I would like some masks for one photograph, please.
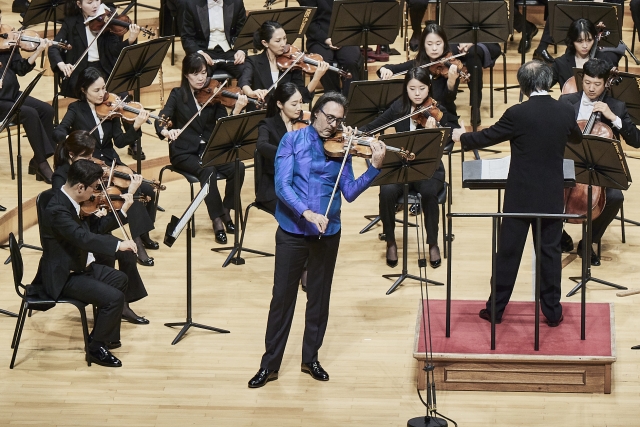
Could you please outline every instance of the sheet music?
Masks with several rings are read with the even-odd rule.
[[[508,175],[510,163],[510,156],[506,156],[506,157],[498,159],[482,159],[481,179],[502,180],[506,180]]]
[[[190,204],[173,231],[171,235],[174,239],[177,239],[181,232],[187,224],[191,219],[197,209],[209,192],[210,184],[208,180],[207,183],[202,187],[200,191]]]

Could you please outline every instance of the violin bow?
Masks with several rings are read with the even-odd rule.
[[[301,53],[294,61],[278,78],[271,86],[267,91],[267,94],[276,87],[279,82],[298,62],[304,58],[304,52],[299,52]]]
[[[200,114],[202,110],[224,87],[227,84],[228,80],[227,78],[223,83],[224,84],[220,85],[201,107],[196,105],[198,110],[192,117],[179,131],[181,133],[191,124],[193,120],[195,120],[196,116],[200,115]],[[173,141],[169,138],[167,138],[169,142]]]
[[[424,68],[444,62],[448,61],[449,60],[463,56],[464,56],[468,53],[466,52],[462,53],[461,53],[448,57],[444,57],[438,60],[425,64],[421,65],[416,68]],[[406,74],[409,70],[406,70],[393,74],[390,78]]]
[[[105,30],[107,28],[111,21],[116,15],[117,10],[118,8],[116,6],[114,13],[111,14],[111,15],[105,24],[98,33],[92,41],[90,42],[85,50],[72,67],[72,72],[74,71],[79,64],[88,53],[88,51],[91,47]],[[85,26],[90,20],[84,22]],[[65,78],[64,75],[63,78]]]
[[[103,117],[100,121],[89,133],[91,134],[103,124],[108,118],[112,116],[117,109],[123,104],[128,97],[128,95],[123,98],[123,99],[118,101],[115,106],[112,112],[111,112]]]
[[[111,183],[115,166],[116,161],[114,158],[112,161],[112,164],[110,168],[110,171],[107,183],[107,188],[111,186]]]
[[[103,194],[105,197],[116,219],[120,229],[122,232],[125,239],[126,240],[131,240],[131,239],[126,230],[116,210],[113,205],[108,193],[107,192],[104,186],[102,186],[102,190]]]

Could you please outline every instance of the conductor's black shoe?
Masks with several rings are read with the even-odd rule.
[[[132,156],[135,160],[138,160],[138,151],[137,146],[129,146],[128,149],[128,154]],[[146,158],[145,152],[141,151],[139,153],[140,160],[145,160]]]
[[[479,317],[490,322],[491,322],[491,314],[488,310],[484,309],[481,309],[479,313]],[[501,322],[501,318],[496,317],[495,322],[496,324],[500,324]]]
[[[640,350],[640,345],[636,345],[636,346],[631,347],[632,350]]]
[[[96,350],[90,350],[87,352],[86,359],[88,362],[97,364],[102,366],[111,367],[122,367],[122,362],[116,357],[105,347],[101,346]]]
[[[256,388],[263,387],[267,382],[277,380],[278,378],[278,370],[272,371],[267,370],[269,369],[260,368],[256,375],[248,382],[248,388]]]
[[[593,249],[594,248],[591,248],[591,252],[590,261],[592,266],[600,266],[601,264],[600,258],[598,256]],[[582,257],[583,250],[582,249],[582,239],[578,244],[577,248],[577,252],[578,256]]]
[[[130,323],[135,324],[145,325],[150,323],[151,322],[147,319],[143,317],[135,315],[136,316],[129,316],[122,314],[122,319]]]
[[[559,326],[559,324],[563,322],[564,318],[562,314],[559,319],[555,321],[553,321],[547,320],[547,325],[550,327],[555,327]]]
[[[142,241],[143,245],[146,249],[155,250],[159,250],[159,243],[151,239],[148,233],[145,233],[140,236],[141,241]]]
[[[224,230],[215,230],[214,228],[215,240],[216,242],[220,244],[226,244],[227,242],[227,236]]]
[[[139,258],[137,258],[137,263],[143,266],[147,266],[151,267],[155,265],[154,262],[154,258],[150,257],[146,258],[148,259],[143,260]]]
[[[523,51],[526,53],[530,50],[531,46],[531,42],[534,36],[538,33],[538,29],[535,25],[531,24],[527,24],[530,25],[527,30],[527,37],[525,40],[524,38],[520,41],[518,49],[518,53],[520,53],[520,55]]]
[[[571,252],[574,248],[574,244],[572,239],[570,235],[569,235],[563,230],[561,238],[561,248],[562,252]]]
[[[310,375],[316,380],[321,381],[329,381],[329,376],[327,372],[323,369],[318,361],[310,363],[302,363],[301,367],[301,371]]]
[[[550,64],[554,62],[555,62],[555,60],[549,53],[546,49],[542,49],[540,50],[536,49],[534,52],[533,57],[534,60],[539,60]]]
[[[232,220],[230,220],[225,223],[225,228],[227,233],[231,233],[229,234],[235,233],[235,226]]]

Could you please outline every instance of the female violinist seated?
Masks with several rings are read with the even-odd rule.
[[[120,118],[116,117],[101,122],[96,112],[96,106],[102,104],[106,93],[104,77],[100,71],[90,66],[80,74],[77,84],[77,91],[81,99],[70,104],[64,117],[53,133],[54,138],[59,144],[72,132],[78,130],[90,131],[95,128],[92,134],[97,141],[93,156],[110,166],[114,160],[117,165],[124,165],[114,147],[122,148],[142,137],[141,126],[149,117],[149,113],[142,108],[131,127],[127,131],[123,132]],[[154,203],[148,203],[146,208],[137,202],[130,210],[129,221],[133,240],[138,244],[138,259],[141,265],[150,266],[155,265],[153,259],[147,255],[145,248],[154,250],[159,248],[158,243],[150,239],[149,232],[154,229],[155,213]],[[155,201],[154,187],[144,182],[140,187],[139,192]]]
[[[273,21],[265,21],[254,34],[254,47],[258,50],[262,50],[261,54],[248,57],[242,75],[237,84],[249,98],[258,98],[266,102],[268,91],[273,83],[277,81],[284,72],[278,65],[277,61],[279,56],[283,55],[288,47],[286,34],[280,23]],[[291,82],[296,85],[305,103],[309,103],[313,98],[313,94],[322,77],[330,67],[328,63],[321,61],[308,85],[305,87],[302,69],[292,69],[280,80],[279,84]]]
[[[137,258],[133,251],[117,251],[113,257],[94,253],[96,263],[115,268],[115,261],[118,260],[118,269],[127,275],[128,281],[125,297],[125,303],[122,315],[123,320],[136,324],[148,324],[149,320],[136,314],[128,305],[143,298],[148,295],[137,266]],[[96,140],[88,131],[79,130],[71,133],[68,138],[58,145],[54,159],[55,169],[52,180],[52,187],[56,189],[60,188],[65,184],[70,165],[79,159],[91,160],[95,148]],[[133,174],[128,190],[128,194],[135,194],[142,181],[142,176]],[[141,204],[134,201],[126,215],[130,220],[135,209],[134,206]],[[95,214],[99,216],[104,213],[100,211]]]
[[[359,129],[365,133],[405,116],[421,107],[429,98],[431,90],[431,83],[428,70],[423,68],[412,68],[406,73],[404,81],[404,90],[402,96],[395,101],[391,105],[384,113],[368,124]],[[421,193],[423,211],[426,217],[425,223],[429,250],[430,265],[435,269],[441,265],[440,251],[437,243],[438,239],[439,210],[437,196],[444,186],[445,172],[442,161],[432,178],[411,183],[409,188]],[[398,264],[397,247],[395,236],[395,222],[396,202],[403,192],[403,186],[399,184],[389,184],[380,186],[379,205],[380,218],[383,225],[383,232],[387,243],[386,256],[387,265],[394,267]],[[424,128],[434,128],[440,126],[458,126],[452,122],[451,116],[442,105],[437,105],[437,109],[443,114],[439,122],[432,116],[427,119],[425,126],[416,123],[413,119],[408,117],[394,125],[396,132],[404,132]],[[422,114],[430,114],[428,110]]]
[[[624,52],[621,53],[613,49],[598,49],[592,52],[592,49],[598,35],[598,30],[592,22],[586,19],[581,18],[573,22],[568,29],[565,41],[567,48],[564,54],[556,58],[552,65],[553,73],[553,80],[552,87],[557,82],[561,88],[564,87],[566,81],[574,76],[573,68],[582,68],[584,64],[589,60],[592,54],[599,59],[607,60],[613,66],[617,65]]]
[[[53,131],[53,120],[54,112],[52,107],[46,103],[29,96],[20,110],[21,127],[26,132],[29,143],[33,150],[34,156],[29,162],[29,174],[36,174],[36,179],[50,183],[52,171],[47,159],[53,155],[56,146],[51,139]],[[14,53],[12,45],[6,50],[0,51],[0,63],[4,64],[0,71],[0,121],[4,119],[20,95],[20,86],[16,75],[24,76],[35,67],[35,61],[47,47],[51,45],[50,41],[42,39],[35,51],[26,59],[22,57],[18,47]],[[2,18],[2,14],[0,10],[0,23]]]
[[[169,151],[171,164],[176,168],[197,176],[203,185],[212,177],[209,194],[204,198],[213,227],[216,243],[227,244],[226,232],[232,233],[236,230],[228,211],[234,207],[234,180],[239,179],[241,188],[244,178],[244,164],[241,163],[240,175],[236,177],[234,163],[203,167],[199,163],[200,157],[215,127],[217,120],[228,115],[225,107],[218,103],[201,106],[193,93],[203,88],[207,82],[207,65],[205,59],[198,53],[186,55],[182,63],[182,81],[180,86],[172,89],[165,106],[159,114],[168,118],[174,125],[170,131],[156,122],[156,132],[161,139],[170,138]],[[248,103],[246,95],[239,95],[231,115],[239,114]],[[215,181],[217,172],[226,178],[225,196],[223,201]],[[194,116],[195,118],[187,127],[180,131]]]

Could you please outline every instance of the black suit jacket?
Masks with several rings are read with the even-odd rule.
[[[200,155],[205,146],[200,141],[208,142],[218,119],[227,116],[227,112],[225,108],[219,104],[215,104],[204,107],[201,112],[181,134],[176,140],[170,143],[170,157],[173,162],[180,161],[179,157],[186,155]],[[160,112],[172,121],[174,129],[181,129],[191,118],[197,111],[196,102],[190,90],[182,87],[173,88],[164,107]],[[156,122],[156,130],[159,137],[164,139],[161,133],[163,128]]]
[[[556,58],[552,65],[553,73],[553,79],[552,86],[558,83],[560,88],[562,88],[568,79],[574,76],[573,70],[576,66],[575,55],[566,50],[564,54]],[[596,58],[606,60],[610,62],[612,66],[616,65],[621,57],[614,52],[597,50],[596,54]]]
[[[259,124],[257,144],[257,149],[264,159],[263,163],[262,174],[260,177],[259,186],[256,190],[256,201],[261,202],[267,202],[277,199],[274,182],[275,169],[274,166],[276,153],[280,142],[282,138],[287,132],[287,128],[280,115],[279,113],[275,116],[263,119]]]
[[[2,87],[0,90],[0,100],[5,100],[15,102],[20,94],[20,86],[16,75],[23,76],[32,70],[35,66],[35,64],[29,64],[26,58],[22,57],[19,52],[15,52],[9,64],[9,59],[11,56],[11,50],[4,52],[0,52],[0,61],[3,65],[3,68],[0,68],[0,73],[4,73],[6,68],[6,72],[4,75]]]
[[[72,45],[72,49],[64,53],[58,47],[52,46],[47,50],[51,66],[57,69],[58,62],[63,62],[71,64],[75,64],[88,45],[85,27],[81,13],[80,15],[65,17],[61,29],[54,38],[55,41],[66,41]],[[128,41],[108,31],[104,31],[96,42],[98,48],[100,65],[107,73],[111,73],[119,55],[121,50],[130,45]],[[88,55],[85,56],[74,71],[70,78],[62,80],[62,95],[67,96],[76,97],[74,90],[79,76],[88,66]]]
[[[262,89],[269,89],[273,83],[273,79],[271,73],[270,64],[265,49],[262,53],[248,57],[237,85],[241,88],[247,84],[252,90]],[[304,103],[308,103],[312,100],[313,96],[306,87],[303,74],[301,70],[291,70],[280,80],[279,85],[290,82],[295,84],[302,95]]]
[[[563,213],[563,190],[564,186],[563,163],[566,142],[579,143],[582,139],[582,134],[576,122],[572,109],[565,104],[555,100],[548,95],[532,96],[528,101],[509,107],[496,124],[482,131],[462,134],[461,140],[463,149],[468,150],[486,147],[510,139],[511,147],[511,160],[504,200],[504,212],[555,213]]]
[[[182,33],[181,38],[183,47],[187,55],[195,53],[199,50],[207,51],[208,47],[210,31],[208,5],[207,0],[191,0],[186,3],[183,18]],[[231,48],[246,21],[246,11],[242,0],[224,0],[223,4],[224,26],[226,38]]]
[[[622,136],[627,144],[636,148],[640,148],[640,131],[633,122],[627,110],[625,103],[607,95],[602,99],[616,115],[621,119],[622,125],[622,129],[617,129],[610,121],[603,117],[601,121],[612,129],[614,136],[618,139]],[[559,100],[571,106],[574,112],[574,120],[578,117],[583,91],[572,94],[562,95]]]
[[[54,194],[46,208],[39,224],[40,235],[43,251],[38,270],[33,282],[44,284],[46,292],[55,300],[59,297],[72,271],[80,272],[85,270],[88,252],[111,256],[115,256],[119,239],[109,234],[103,234],[114,229],[118,226],[113,212],[102,218],[90,217],[84,220],[79,218],[69,198],[60,190],[55,190]],[[124,216],[119,213],[122,222],[126,221]]]
[[[101,143],[98,128],[92,134],[96,140],[96,146],[93,156],[110,164],[114,158],[121,165],[122,163],[114,147],[122,148],[128,146],[133,143],[142,136],[141,128],[136,132],[131,125],[126,132],[123,132],[120,119],[115,118],[110,120],[105,120],[102,124],[104,135]],[[96,126],[96,122],[89,105],[87,101],[75,101],[69,105],[67,112],[60,123],[54,130],[53,138],[58,144],[65,139],[70,133],[76,130],[82,130],[89,131]]]
[[[328,33],[333,7],[334,0],[298,0],[298,2],[301,6],[308,7],[317,7],[316,11],[307,29],[306,34],[309,43],[316,42],[321,44],[326,47],[325,41],[328,37]]]

